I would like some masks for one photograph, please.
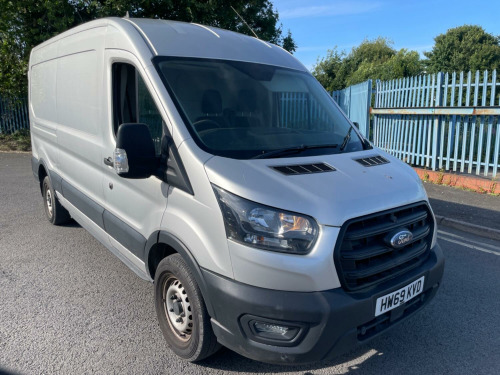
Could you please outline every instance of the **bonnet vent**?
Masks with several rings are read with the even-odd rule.
[[[316,164],[308,164],[294,165],[272,166],[271,168],[283,174],[288,175],[298,175],[307,174],[329,172],[337,170],[328,164],[322,163],[318,163]]]
[[[377,155],[376,156],[366,157],[367,158],[353,159],[362,165],[366,167],[369,167],[384,164],[390,163],[388,160],[381,156]]]

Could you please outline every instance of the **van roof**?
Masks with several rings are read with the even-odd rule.
[[[129,35],[138,32],[154,56],[194,57],[254,62],[287,67],[304,71],[308,71],[299,61],[281,47],[259,39],[223,29],[192,23],[155,19],[125,18],[109,17],[88,22],[65,32],[49,40],[34,48],[35,50],[73,34],[97,27],[114,26],[123,32],[125,37],[137,40],[135,35]]]
[[[259,62],[277,65],[285,65],[296,69],[305,70],[305,67],[286,51],[280,47],[253,37],[222,29],[198,24],[154,19],[122,19],[133,23],[147,38],[158,55],[200,57]]]

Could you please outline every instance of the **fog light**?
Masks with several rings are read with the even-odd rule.
[[[288,327],[280,326],[278,325],[261,322],[254,322],[254,327],[258,333],[264,333],[275,334],[285,336],[289,329]]]
[[[254,320],[250,322],[251,327],[252,327],[255,334],[258,337],[275,340],[286,341],[290,341],[296,336],[300,329],[299,327],[286,326]]]

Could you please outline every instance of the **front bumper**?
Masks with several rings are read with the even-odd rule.
[[[444,259],[440,248],[437,244],[432,250],[427,261],[418,268],[401,277],[389,281],[368,292],[360,293],[347,293],[341,288],[319,292],[286,292],[254,287],[221,277],[206,270],[202,270],[207,287],[206,292],[213,308],[212,325],[217,338],[220,343],[244,356],[257,360],[270,363],[305,363],[324,360],[337,356],[371,339],[402,321],[423,307],[434,297],[441,282],[444,269]],[[299,338],[287,346],[266,344],[248,335],[249,329],[243,325],[248,324],[249,316],[298,325],[305,328]],[[375,304],[377,298],[403,287],[422,276],[426,276],[423,292],[405,304],[375,318]]]

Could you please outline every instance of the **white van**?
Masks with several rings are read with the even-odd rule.
[[[171,350],[190,362],[208,357],[223,345],[247,357],[271,363],[301,363],[330,358],[372,338],[421,309],[434,297],[443,276],[444,260],[436,239],[436,223],[422,184],[410,166],[374,147],[363,137],[304,66],[282,48],[258,39],[203,25],[159,20],[110,18],[93,21],[63,33],[33,49],[29,65],[30,119],[33,151],[32,170],[40,184],[47,217],[52,224],[62,224],[73,218],[142,278],[154,282],[156,309],[161,329]]]

